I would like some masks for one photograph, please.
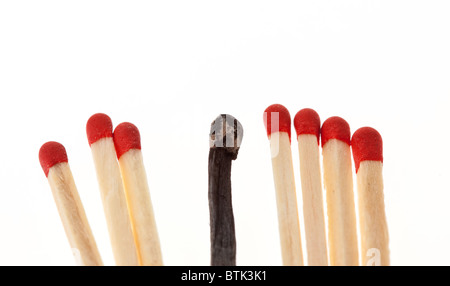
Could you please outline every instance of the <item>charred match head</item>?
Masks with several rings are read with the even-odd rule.
[[[221,114],[211,123],[210,138],[210,148],[223,148],[233,155],[233,159],[236,159],[242,140],[243,134],[243,130],[242,126],[238,120],[232,116],[227,114]]]

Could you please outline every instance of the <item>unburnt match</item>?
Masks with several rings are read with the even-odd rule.
[[[319,115],[312,109],[306,108],[299,111],[294,118],[294,125],[297,135],[299,155],[301,185],[302,189],[303,205],[303,212],[305,228],[306,247],[307,251],[308,265],[313,266],[323,266],[328,265],[327,243],[325,221],[323,204],[322,183],[319,148],[320,128],[321,124]]]
[[[374,265],[387,266],[390,264],[389,251],[389,238],[386,218],[383,189],[383,177],[382,173],[383,165],[383,145],[382,138],[378,131],[370,127],[364,127],[359,129],[353,134],[351,143],[355,165],[357,179],[358,201],[361,244],[361,257],[362,265]]]
[[[323,162],[324,182],[326,193],[328,220],[328,233],[330,264],[334,266],[355,266],[359,264],[355,205],[354,199],[352,169],[350,142],[350,127],[346,121],[338,116],[328,118],[323,124],[321,131]]]
[[[281,247],[283,265],[290,266],[299,266],[303,265],[303,259],[297,201],[291,149],[291,118],[288,110],[283,106],[279,104],[274,104],[265,109],[264,116],[264,122],[269,140],[272,160],[272,168],[275,187]]]
[[[68,163],[68,158],[64,146],[56,142],[51,141],[42,145],[39,152],[39,157],[40,163],[49,183],[63,226],[71,248],[76,260],[79,265],[88,266],[99,266],[103,265],[95,240],[90,227],[81,201]]]
[[[128,209],[120,171],[115,150],[113,138],[113,126],[110,117],[102,113],[97,113],[90,117],[86,125],[87,138],[91,149],[104,210],[112,248],[115,260],[117,266],[137,266],[139,263]]]
[[[215,119],[211,124],[210,139],[210,147],[208,163],[208,193],[210,216],[211,263],[211,266],[236,266],[236,243],[234,217],[232,205],[231,182],[231,173],[232,161],[236,159],[238,154],[243,135],[243,129],[239,121],[232,116],[227,114],[222,114]]]
[[[130,123],[125,122],[118,125],[114,130],[113,137],[116,152],[120,168],[127,200],[140,264],[146,266],[159,266],[163,265],[160,243],[148,185],[147,176],[145,171],[141,149],[140,133],[136,126]]]

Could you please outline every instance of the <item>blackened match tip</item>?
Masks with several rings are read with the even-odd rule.
[[[221,114],[211,123],[210,138],[210,148],[225,148],[229,152],[233,154],[233,159],[237,158],[237,154],[241,144],[243,136],[243,129],[241,123],[234,117],[228,114]]]

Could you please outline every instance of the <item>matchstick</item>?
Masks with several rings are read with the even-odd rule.
[[[93,235],[90,227],[81,201],[70,169],[67,154],[64,146],[56,142],[51,141],[42,145],[39,152],[39,157],[40,163],[49,183],[63,226],[71,248],[77,263],[82,266],[102,266],[103,264]]]
[[[300,173],[303,201],[303,208],[306,244],[308,263],[309,266],[324,266],[328,265],[328,261],[326,232],[323,202],[323,195],[319,148],[320,126],[320,116],[312,109],[306,108],[299,111],[294,118],[294,125],[297,134],[300,168]]]
[[[326,193],[328,220],[328,233],[330,264],[334,266],[355,266],[359,264],[356,218],[353,188],[352,168],[350,144],[350,128],[347,122],[341,118],[336,116],[328,118],[323,124],[321,131],[323,160],[324,182]]]
[[[389,251],[389,238],[385,210],[383,189],[384,189],[382,172],[383,166],[383,145],[382,138],[378,131],[370,127],[364,127],[357,130],[353,135],[351,143],[355,165],[357,179],[358,201],[361,244],[361,257],[362,265],[374,265],[387,266],[390,264]]]
[[[144,167],[141,149],[140,133],[136,126],[130,123],[125,122],[118,125],[114,130],[113,137],[116,152],[119,163],[130,214],[138,256],[141,265],[148,266],[159,266],[163,265],[160,243],[147,180],[146,172]]]
[[[111,243],[116,265],[121,266],[135,266],[139,265],[127,204],[119,167],[117,160],[112,133],[113,129],[110,117],[102,113],[97,113],[90,117],[86,125],[87,138],[91,149],[97,176],[102,201]]]
[[[288,110],[283,106],[279,104],[274,104],[265,109],[264,116],[264,121],[267,133],[270,143],[272,162],[272,166],[276,197],[281,248],[283,265],[288,266],[303,266],[303,259],[297,201],[294,175],[291,148],[291,118]]]
[[[215,119],[211,124],[210,139],[210,147],[208,163],[208,193],[210,216],[211,265],[212,266],[236,266],[236,243],[234,218],[232,206],[231,183],[231,171],[232,161],[236,159],[238,154],[243,135],[243,130],[239,121],[230,115],[222,114]]]

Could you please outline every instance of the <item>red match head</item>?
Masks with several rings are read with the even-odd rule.
[[[113,128],[111,119],[108,115],[101,113],[97,113],[92,115],[87,122],[86,127],[86,131],[88,139],[89,145],[91,145],[97,141],[102,138],[108,137],[112,137]]]
[[[346,143],[350,146],[350,136],[351,136],[349,124],[345,120],[340,117],[335,116],[327,119],[323,124],[321,129],[322,147],[326,144],[328,140],[332,139],[336,139],[342,141]]]
[[[356,172],[358,172],[360,162],[368,160],[373,161],[378,161],[383,162],[383,147],[382,138],[378,131],[370,127],[363,127],[357,130],[356,130],[352,137],[351,141],[352,151],[354,159]]]
[[[50,141],[42,145],[39,151],[39,158],[41,166],[47,178],[50,168],[59,163],[68,162],[68,159],[66,151],[63,145],[57,142]]]
[[[297,135],[297,137],[302,134],[311,134],[316,136],[319,144],[320,130],[320,118],[317,112],[310,108],[306,108],[301,110],[295,115],[294,120],[294,125]]]
[[[291,119],[290,114],[286,107],[282,105],[278,104],[273,104],[266,108],[264,115],[264,122],[266,129],[268,137],[270,138],[271,134],[277,132],[287,132],[290,140],[291,136]]]
[[[131,149],[141,149],[140,138],[140,134],[138,129],[135,125],[125,122],[118,125],[115,129],[113,135],[114,143],[116,151],[117,157],[119,159],[125,153]]]

